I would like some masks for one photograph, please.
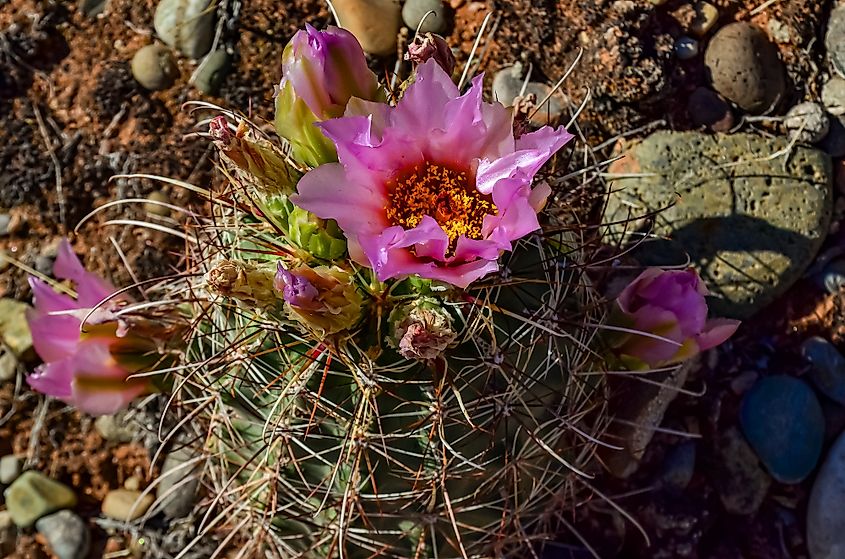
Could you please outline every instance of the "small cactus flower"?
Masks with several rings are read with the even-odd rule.
[[[434,59],[450,77],[454,71],[456,64],[456,60],[452,51],[445,39],[438,35],[429,32],[424,35],[419,35],[409,44],[408,49],[403,58],[417,65],[421,64],[430,59]]]
[[[617,299],[617,315],[613,321],[624,327],[658,336],[664,339],[634,334],[623,336],[614,346],[621,358],[635,369],[664,366],[679,363],[702,351],[712,348],[726,341],[738,329],[739,321],[724,319],[707,319],[708,308],[705,297],[708,293],[696,271],[691,269],[680,271],[649,268],[624,289]]]
[[[45,363],[26,379],[33,389],[66,402],[89,414],[96,415],[112,414],[126,407],[135,398],[153,390],[149,378],[129,378],[134,374],[154,364],[156,360],[156,345],[146,333],[140,334],[125,322],[118,320],[114,312],[126,301],[119,298],[109,299],[117,290],[106,281],[84,268],[65,239],[60,245],[54,267],[55,277],[73,281],[77,294],[76,299],[53,290],[46,282],[34,277],[28,279],[34,295],[34,308],[28,312],[27,317],[35,349]]]
[[[356,98],[368,101],[380,100],[382,94],[375,74],[368,68],[363,50],[353,35],[346,30],[330,26],[326,31],[319,31],[307,24],[305,29],[296,33],[283,52],[283,75],[276,100],[276,131],[290,142],[292,149],[292,156],[298,161],[309,166],[316,166],[325,162],[336,161],[336,151],[331,141],[325,137],[315,123],[343,115],[350,100]]]
[[[362,315],[363,297],[356,287],[350,274],[338,267],[320,266],[312,267],[300,266],[287,271],[279,262],[275,279],[275,287],[282,295],[289,308],[292,317],[307,328],[323,336],[333,334],[353,328],[360,320]]]
[[[457,338],[457,332],[453,329],[452,318],[436,299],[428,297],[423,297],[415,301],[395,307],[389,317],[391,336],[388,341],[407,359],[426,361],[439,357]]]
[[[340,162],[323,164],[302,177],[290,201],[322,218],[335,220],[347,238],[350,255],[358,263],[373,268],[380,281],[413,275],[445,282],[462,288],[498,269],[498,256],[513,248],[513,242],[540,228],[538,215],[551,191],[545,182],[531,188],[535,174],[573,136],[564,129],[547,127],[514,139],[509,110],[500,104],[482,102],[482,76],[475,78],[470,90],[462,96],[448,74],[432,58],[418,66],[415,78],[396,107],[371,104],[372,116],[347,116],[322,122],[319,127],[336,144]]]
[[[209,123],[209,133],[224,157],[230,161],[250,178],[257,189],[263,193],[271,195],[290,194],[299,178],[299,173],[285,160],[284,156],[268,141],[249,138],[249,126],[242,120],[233,134],[224,116],[217,116]]]
[[[230,260],[222,260],[209,270],[206,275],[206,286],[211,293],[236,300],[253,307],[264,308],[271,308],[282,303],[281,299],[274,286],[275,275],[272,265],[260,266],[248,263]]]

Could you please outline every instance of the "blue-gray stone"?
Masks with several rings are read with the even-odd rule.
[[[815,280],[818,285],[823,288],[829,293],[834,294],[838,293],[845,284],[845,259],[840,258],[832,261],[826,264],[822,271],[815,276]]]
[[[831,448],[814,482],[807,508],[807,541],[809,554],[812,559],[840,559],[845,556],[845,435],[841,435]]]
[[[821,453],[825,429],[825,421],[820,404],[813,390],[804,381],[785,375],[776,375],[761,379],[746,395],[742,403],[740,418],[744,435],[762,462],[774,478],[783,483],[798,483],[807,477],[816,466]]]
[[[697,450],[695,441],[690,440],[682,443],[674,447],[667,455],[664,462],[662,475],[660,480],[663,486],[670,489],[681,490],[685,489],[690,482],[694,474]]]
[[[826,396],[839,403],[845,405],[845,358],[836,347],[821,337],[815,336],[804,341],[801,347],[803,356],[813,365],[809,377],[820,391]]]

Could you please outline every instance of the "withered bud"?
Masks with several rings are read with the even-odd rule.
[[[214,294],[235,299],[249,305],[259,307],[271,307],[283,302],[282,298],[275,289],[273,285],[275,270],[272,265],[261,267],[248,263],[229,260],[222,260],[207,273],[205,279],[208,290]]]
[[[423,35],[419,35],[408,45],[408,50],[403,58],[416,64],[420,64],[432,58],[451,76],[456,66],[456,60],[449,45],[443,37],[429,32]]]

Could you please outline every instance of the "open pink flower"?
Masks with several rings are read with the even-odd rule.
[[[122,332],[113,314],[115,302],[111,301],[96,310],[82,328],[82,322],[92,309],[116,291],[107,281],[84,269],[66,239],[59,247],[53,271],[57,278],[72,280],[78,295],[76,300],[53,290],[46,282],[33,277],[28,278],[34,294],[34,307],[27,316],[35,349],[45,363],[26,379],[36,391],[62,400],[90,414],[99,415],[113,413],[127,406],[131,400],[148,391],[150,387],[147,380],[128,380],[128,376],[140,369],[140,362],[144,358],[126,359],[153,347],[152,343],[129,333]]]
[[[665,271],[659,268],[649,268],[624,289],[617,300],[618,307],[625,318],[625,326],[657,336],[663,339],[633,334],[626,336],[617,349],[622,357],[632,358],[651,367],[657,367],[680,362],[693,356],[697,353],[714,347],[727,340],[738,329],[739,321],[723,319],[707,319],[708,310],[705,297],[708,293],[696,272],[691,269],[681,271],[675,270]]]
[[[307,173],[300,181],[292,202],[324,219],[335,219],[349,240],[350,255],[358,262],[373,268],[381,280],[415,274],[462,287],[498,269],[497,259],[503,251],[511,250],[514,241],[540,228],[537,216],[551,191],[546,183],[532,188],[533,178],[545,162],[573,137],[566,130],[547,127],[514,139],[510,113],[500,104],[482,102],[482,78],[477,76],[467,94],[460,95],[457,87],[433,58],[418,66],[416,77],[396,107],[369,102],[369,116],[349,115],[319,123],[323,133],[335,143],[340,163],[327,163]]]

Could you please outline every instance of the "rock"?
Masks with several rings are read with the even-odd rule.
[[[0,237],[8,235],[11,232],[9,231],[12,220],[11,214],[6,213],[0,213]]]
[[[822,102],[829,113],[837,116],[845,114],[845,79],[835,76],[823,85],[822,94]]]
[[[46,276],[51,276],[55,260],[55,255],[41,254],[36,257],[34,264],[34,268],[40,273]]]
[[[845,556],[845,433],[834,443],[816,477],[807,506],[807,542],[810,558],[815,559],[839,559]]]
[[[83,559],[88,556],[90,545],[90,533],[84,521],[73,512],[66,509],[39,519],[35,524],[36,528],[46,539],[53,553],[57,559]]]
[[[169,46],[181,52],[189,58],[198,59],[205,55],[211,47],[213,41],[215,20],[215,14],[217,3],[210,0],[160,0],[154,15],[154,28],[159,37]]]
[[[422,34],[430,32],[442,35],[446,30],[448,24],[446,11],[446,7],[441,0],[406,0],[401,12],[405,25],[408,26],[412,34],[419,28],[419,32]],[[422,26],[419,25],[422,20]]]
[[[677,57],[682,60],[688,60],[696,57],[699,53],[699,42],[695,39],[685,36],[681,36],[675,43],[674,49]]]
[[[734,118],[730,105],[717,93],[707,88],[699,87],[690,95],[688,102],[688,113],[692,121],[698,126],[706,126],[715,132],[728,132],[734,126]]]
[[[145,514],[155,500],[154,496],[150,494],[143,494],[139,491],[135,491],[126,489],[116,489],[108,492],[102,504],[102,514],[106,517],[121,521],[128,522],[136,520]]]
[[[147,196],[149,202],[144,204],[144,210],[149,214],[161,216],[169,216],[171,212],[170,208],[162,205],[159,203],[171,203],[167,194],[162,191],[154,191]]]
[[[781,21],[774,18],[768,19],[767,26],[766,26],[769,34],[776,43],[783,44],[788,44],[792,43],[792,35],[790,31],[790,27],[786,25]]]
[[[25,358],[32,352],[32,338],[26,318],[26,310],[32,308],[28,305],[10,298],[1,298],[0,303],[0,337],[5,345],[19,358]]]
[[[192,511],[199,485],[198,475],[201,463],[187,464],[195,457],[188,448],[180,448],[169,452],[163,463],[159,482],[156,488],[157,499],[161,502],[161,509],[166,517],[171,519],[184,517]]]
[[[814,336],[804,341],[801,346],[802,354],[813,366],[809,374],[809,378],[823,394],[839,404],[845,405],[845,358],[836,347],[826,340],[818,336]]]
[[[732,378],[730,385],[732,391],[737,395],[742,395],[752,388],[759,378],[759,374],[755,371],[746,371]]]
[[[231,64],[231,55],[224,49],[217,49],[206,57],[200,66],[194,79],[194,84],[199,91],[208,95],[216,95],[223,81],[230,70]]]
[[[94,423],[96,429],[105,440],[118,443],[126,443],[132,441],[137,432],[136,425],[132,422],[127,420],[127,414],[125,411],[112,415],[105,415],[97,417]]]
[[[20,457],[13,455],[7,455],[0,458],[0,484],[9,485],[15,481],[21,474],[23,463]]]
[[[820,273],[814,277],[817,284],[831,294],[837,294],[845,284],[845,259],[840,258],[828,262]]]
[[[832,443],[845,429],[845,407],[826,399],[820,401],[825,419],[825,445]]]
[[[772,476],[782,483],[798,483],[807,477],[816,466],[821,453],[825,430],[825,420],[819,401],[810,387],[801,380],[785,375],[776,375],[761,379],[744,397],[740,413],[741,426],[748,441]]]
[[[761,467],[754,452],[736,428],[732,427],[721,434],[715,444],[717,455],[715,484],[725,510],[731,514],[750,515],[757,511],[765,498],[772,481]]]
[[[520,94],[524,81],[522,64],[518,62],[512,66],[506,67],[498,71],[494,76],[492,84],[492,98],[497,101],[506,106],[512,105],[514,99]]]
[[[333,4],[342,27],[347,29],[357,38],[365,52],[378,56],[383,56],[395,54],[397,45],[397,37],[401,24],[401,8],[397,0],[333,0]]]
[[[845,157],[845,115],[841,116],[831,116],[829,117],[830,127],[828,133],[822,141],[818,143],[818,147],[824,151],[833,158],[840,158]]]
[[[81,13],[89,18],[93,18],[104,12],[107,4],[107,0],[78,0],[78,8]]]
[[[830,12],[825,40],[825,45],[832,68],[841,76],[845,79],[845,5],[839,5]]]
[[[714,89],[746,111],[755,114],[761,114],[776,106],[784,95],[786,84],[785,71],[776,47],[768,41],[766,34],[755,26],[745,23],[731,23],[718,31],[711,40],[705,53],[705,64]]]
[[[5,344],[0,344],[0,382],[5,382],[13,379],[16,377],[19,360],[11,351],[6,348]]]
[[[691,361],[671,371],[654,374],[650,379],[655,381],[654,385],[620,377],[610,379],[611,406],[614,420],[608,432],[610,442],[624,449],[618,450],[602,447],[599,452],[608,468],[613,475],[620,478],[627,478],[637,470],[641,458],[659,426],[668,407],[678,394],[678,390],[684,383],[695,361]]]
[[[663,465],[663,470],[660,479],[661,485],[670,489],[681,491],[688,486],[694,474],[697,450],[695,441],[690,440],[682,443],[674,447],[667,455]]]
[[[610,174],[631,174],[612,181],[605,217],[612,240],[639,242],[641,237],[626,237],[638,228],[652,234],[653,239],[636,250],[634,256],[647,265],[678,265],[690,257],[712,293],[711,308],[715,315],[742,318],[748,317],[783,293],[797,280],[812,261],[828,231],[832,210],[832,165],[827,154],[811,148],[795,147],[788,159],[769,156],[787,147],[786,138],[765,138],[744,134],[713,136],[699,133],[660,131],[631,147],[626,157],[610,166]],[[653,218],[653,228],[643,216],[665,208]],[[637,224],[625,221],[639,218]]]
[[[711,30],[718,20],[719,12],[717,8],[708,2],[697,2],[694,6],[694,12],[695,16],[688,26],[688,31],[700,37],[704,36]]]
[[[124,485],[124,489],[132,491],[139,491],[141,487],[141,480],[135,476],[131,476],[125,480]]]
[[[75,494],[70,488],[35,471],[27,471],[22,474],[4,493],[7,508],[14,523],[18,526],[24,528],[30,527],[40,518],[51,513],[62,509],[75,507],[77,500]]]
[[[16,544],[16,536],[14,523],[12,522],[10,514],[5,510],[0,510],[0,556],[5,557],[9,557],[15,552]]]
[[[830,127],[830,123],[827,115],[824,109],[820,104],[812,102],[805,102],[794,106],[788,112],[784,121],[784,127],[788,130],[790,138],[797,139],[797,141],[807,143],[816,143],[823,139],[827,134]]]
[[[178,67],[171,51],[166,46],[159,44],[151,44],[143,47],[136,52],[131,61],[131,69],[133,76],[140,85],[149,90],[156,91],[167,89],[174,83],[179,74]]]

